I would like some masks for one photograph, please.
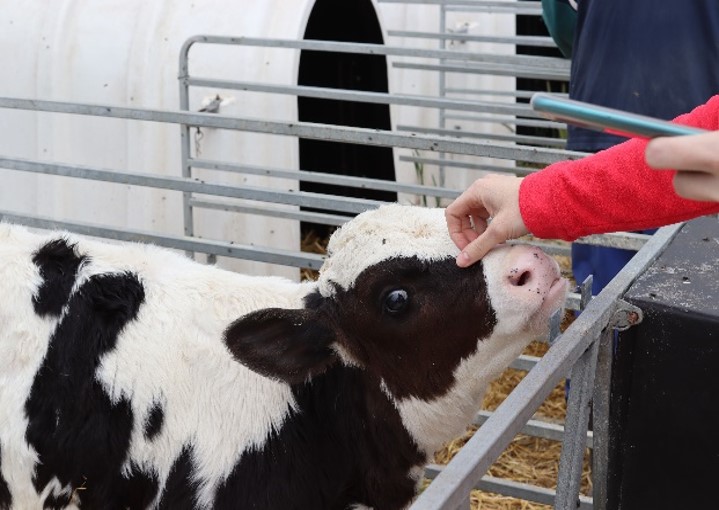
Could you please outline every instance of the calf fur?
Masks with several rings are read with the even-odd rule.
[[[470,269],[459,269],[454,261],[457,251],[447,234],[442,210],[392,205],[359,215],[334,234],[318,282],[295,283],[281,278],[244,276],[199,264],[173,252],[149,246],[100,243],[65,233],[37,235],[11,225],[0,225],[0,509],[346,509],[354,506],[388,510],[405,508],[412,502],[423,466],[442,443],[461,432],[477,410],[488,382],[516,357],[530,340],[543,332],[548,315],[561,306],[566,285],[553,261],[532,247],[499,248]]]

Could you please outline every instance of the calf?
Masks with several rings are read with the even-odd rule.
[[[36,235],[17,227],[0,224],[0,508],[167,509],[402,509],[411,503],[425,463],[443,442],[461,433],[478,408],[487,384],[508,365],[531,339],[544,332],[548,316],[562,305],[566,285],[553,261],[535,247],[500,247],[470,269],[459,269],[453,260],[458,252],[447,234],[442,210],[390,205],[354,218],[332,236],[318,282],[296,283],[273,277],[249,277],[198,264],[173,252],[149,246],[100,243],[65,234]]]

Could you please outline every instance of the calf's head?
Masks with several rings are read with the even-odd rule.
[[[327,258],[314,291],[306,297],[303,309],[265,309],[242,317],[227,330],[226,343],[237,359],[256,371],[291,384],[304,382],[336,362],[357,367],[393,402],[418,446],[428,452],[460,431],[476,411],[488,382],[499,374],[531,340],[546,332],[549,316],[562,305],[567,283],[561,278],[557,264],[537,248],[521,246],[497,248],[472,267],[460,270],[454,262],[458,251],[448,235],[442,209],[389,205],[359,215],[336,232],[329,241]]]

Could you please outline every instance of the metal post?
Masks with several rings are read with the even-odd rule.
[[[189,88],[187,80],[189,76],[188,58],[189,46],[185,45],[180,53],[179,74],[179,89],[180,111],[189,111]],[[192,168],[190,163],[191,155],[191,126],[185,123],[180,123],[181,149],[181,176],[188,179],[192,177]],[[194,236],[194,230],[193,211],[191,203],[192,194],[189,192],[183,192],[182,197],[184,236]],[[194,257],[193,253],[187,252],[188,257]]]
[[[572,381],[567,408],[567,414],[565,422],[565,431],[560,458],[555,509],[560,510],[572,510],[578,507],[582,468],[585,451],[592,393],[593,389],[599,342],[597,338],[579,359],[572,369]],[[607,329],[601,335],[612,334],[613,330]]]
[[[468,493],[468,495],[465,501],[457,507],[457,510],[470,510],[471,508],[471,497]]]
[[[595,379],[593,402],[593,442],[592,463],[593,497],[594,509],[599,510],[605,510],[607,505],[608,460],[609,456],[609,423],[610,385],[612,369],[613,335],[604,334],[600,340]]]
[[[446,62],[446,60],[442,58],[439,62],[442,68],[439,72],[439,95],[441,99],[445,99],[446,95],[446,73],[443,67]],[[440,164],[438,168],[439,176],[439,187],[445,187],[445,168],[442,162],[446,158],[446,154],[440,151],[439,156]],[[446,24],[446,7],[443,2],[440,7],[439,28],[440,33],[445,33],[447,29]],[[439,115],[439,129],[445,129],[445,116],[446,112],[444,108],[440,108],[438,113]],[[446,39],[440,39],[440,50],[446,50]]]

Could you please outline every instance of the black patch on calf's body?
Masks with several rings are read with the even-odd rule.
[[[147,440],[151,440],[159,434],[162,428],[164,421],[164,411],[160,403],[155,402],[149,412],[144,427],[144,435]]]
[[[490,336],[496,323],[496,316],[488,296],[481,262],[464,269],[457,267],[453,257],[443,261],[428,262],[413,257],[389,259],[369,268],[359,275],[352,288],[346,291],[338,288],[333,301],[343,335],[339,335],[341,345],[368,370],[384,381],[396,399],[412,397],[427,401],[445,394],[455,382],[454,371],[461,361],[476,352],[478,342]],[[389,313],[384,307],[383,298],[396,289],[406,290],[408,302],[400,314]]]
[[[196,499],[197,487],[196,483],[193,479],[193,470],[191,448],[185,447],[180,455],[175,461],[166,482],[164,490],[158,506],[158,510],[195,510],[197,507],[195,503]],[[253,507],[234,506],[236,509]]]
[[[33,300],[35,312],[41,316],[60,316],[63,307],[68,301],[71,291],[76,279],[78,268],[88,259],[78,254],[74,245],[70,245],[66,239],[57,239],[46,244],[34,253],[32,261],[39,269],[43,282]]]
[[[134,465],[131,474],[129,478],[124,478],[118,493],[122,493],[122,499],[119,503],[121,509],[142,510],[148,509],[156,496],[159,488],[158,477],[154,474],[148,474],[141,471]]]
[[[0,447],[0,509],[4,510],[9,509],[12,504],[12,496],[9,489],[8,485],[6,481],[2,475],[2,450]]]
[[[71,503],[72,494],[65,495],[55,496],[51,494],[47,497],[43,503],[43,509],[48,510],[63,510]]]
[[[102,358],[114,349],[121,331],[135,318],[144,300],[144,289],[136,274],[98,274],[89,278],[71,297],[67,305],[67,310],[52,335],[46,356],[36,376],[25,408],[28,419],[27,440],[40,457],[33,480],[39,492],[56,476],[61,486],[76,489],[84,508],[127,508],[126,500],[148,500],[142,493],[157,491],[157,482],[139,472],[129,480],[122,477],[121,468],[128,452],[134,417],[129,401],[122,399],[113,403],[95,377]]]
[[[368,380],[366,371],[337,364],[309,382],[296,385],[292,388],[297,406],[278,430],[272,430],[261,448],[245,452],[229,477],[218,489],[213,510],[298,508],[307,509],[345,510],[353,504],[361,504],[378,509],[391,510],[404,508],[415,494],[415,482],[408,475],[413,466],[422,465],[426,459],[420,454],[403,425],[396,409],[379,388],[379,381]]]

